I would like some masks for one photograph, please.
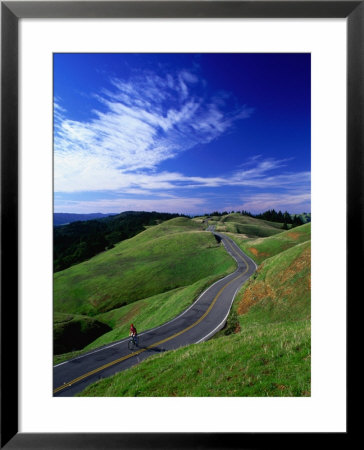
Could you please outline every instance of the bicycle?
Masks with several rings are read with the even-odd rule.
[[[129,350],[134,350],[137,346],[138,348],[138,339],[135,335],[131,336],[128,342],[128,346]]]

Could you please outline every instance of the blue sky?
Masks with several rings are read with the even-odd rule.
[[[137,210],[198,214],[216,211],[247,210],[255,214],[272,208],[293,213],[310,212],[310,96],[310,54],[54,54],[54,212],[90,213],[95,212],[107,213]]]

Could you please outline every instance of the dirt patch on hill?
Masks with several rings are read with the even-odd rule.
[[[237,311],[238,315],[243,315],[247,313],[252,306],[266,299],[272,302],[276,305],[281,302],[285,303],[288,298],[290,302],[301,301],[299,298],[309,298],[311,286],[310,271],[311,267],[310,248],[308,247],[303,250],[301,254],[288,266],[272,275],[265,277],[265,281],[256,280],[250,283],[245,290],[241,298],[237,303]]]
[[[253,247],[249,247],[249,248],[248,250],[253,254],[256,256],[258,256],[259,251],[255,248]]]
[[[287,236],[293,239],[293,240],[297,240],[301,237],[301,233],[297,232],[290,232],[286,233],[286,235]]]
[[[274,296],[274,292],[271,288],[267,283],[259,282],[255,282],[253,286],[247,288],[244,292],[242,299],[239,301],[237,311],[238,315],[242,315],[247,313],[251,307],[259,302],[265,298]]]
[[[259,257],[266,258],[272,256],[268,253],[259,251],[257,248],[253,247],[249,247],[248,249],[254,256]]]

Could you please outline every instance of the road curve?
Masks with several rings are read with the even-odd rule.
[[[53,396],[72,396],[81,391],[88,385],[100,379],[105,378],[130,367],[157,353],[174,349],[187,345],[204,341],[210,338],[224,326],[236,293],[242,285],[255,271],[257,267],[253,260],[243,253],[237,245],[228,237],[222,234],[214,232],[215,236],[220,239],[226,250],[237,261],[237,269],[231,274],[219,280],[206,289],[191,306],[174,319],[158,327],[139,334],[139,346],[134,352],[129,350],[127,344],[128,338],[104,346],[85,354],[54,366],[53,371]]]

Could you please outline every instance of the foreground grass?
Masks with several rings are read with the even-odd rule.
[[[310,322],[307,320],[289,323],[278,323],[265,325],[257,324],[247,327],[238,334],[221,338],[197,345],[193,345],[150,358],[141,364],[107,379],[101,380],[85,389],[79,396],[192,396],[310,396]]]
[[[290,248],[267,260],[237,295],[232,314],[236,320],[229,336],[224,336],[222,332],[219,337],[202,344],[190,346],[149,358],[137,366],[89,386],[79,395],[84,396],[310,396],[311,365],[310,361],[311,349],[310,326],[310,240]]]
[[[221,274],[232,268],[233,263],[230,257],[216,241],[213,235],[199,230],[199,225],[188,219],[172,220],[151,228],[129,240],[121,242],[112,249],[96,256],[89,260],[60,272],[54,274],[54,311],[94,316],[137,301],[181,287],[190,285],[204,278]],[[168,222],[173,222],[172,226]]]

